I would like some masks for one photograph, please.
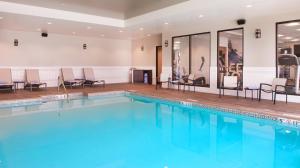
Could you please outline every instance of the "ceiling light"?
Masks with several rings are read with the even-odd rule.
[[[248,8],[252,8],[254,6],[249,4],[245,6]]]
[[[285,37],[284,39],[288,40],[292,39],[292,37]]]
[[[147,34],[148,37],[152,36],[150,35],[152,34]]]
[[[50,25],[53,23],[51,22],[46,23],[49,25]]]
[[[77,34],[75,33],[77,32],[72,32],[73,35]]]
[[[296,42],[300,41],[299,39],[294,39],[290,41],[295,42]]]
[[[143,28],[138,29],[141,31],[142,31],[145,29]]]
[[[167,25],[170,23],[166,22],[163,24]]]
[[[283,37],[285,35],[278,34],[278,37]]]
[[[103,37],[106,35],[102,34],[100,35]]]
[[[120,30],[118,31],[121,33],[124,31]]]
[[[298,31],[300,31],[300,29],[295,29]]]
[[[36,30],[40,32],[41,30],[41,28],[36,28],[38,29]]]
[[[2,17],[0,17],[0,20],[4,18]]]
[[[288,27],[296,26],[300,25],[300,23],[298,22],[294,22],[290,23],[284,25]]]
[[[197,16],[200,18],[203,18],[205,16],[201,14],[202,15]]]
[[[89,30],[93,28],[89,26],[86,28],[89,29]]]

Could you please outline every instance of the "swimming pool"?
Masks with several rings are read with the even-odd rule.
[[[207,168],[300,168],[300,128],[288,125],[284,125],[274,121],[254,118],[226,113],[215,109],[199,107],[126,93],[109,96],[97,96],[72,100],[68,102],[63,100],[45,102],[41,101],[19,104],[0,106],[0,168],[194,168],[198,167]]]

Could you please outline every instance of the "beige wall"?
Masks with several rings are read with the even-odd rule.
[[[275,44],[275,39],[276,37],[275,32],[276,22],[291,20],[300,19],[300,13],[290,13],[270,16],[259,17],[247,18],[247,23],[243,26],[238,26],[234,20],[226,20],[219,18],[222,20],[210,21],[209,20],[198,22],[175,25],[168,29],[163,32],[163,41],[168,40],[170,45],[166,49],[166,47],[163,48],[164,54],[164,66],[171,66],[171,48],[172,37],[181,35],[198,33],[205,32],[211,32],[211,51],[212,59],[211,65],[216,67],[217,63],[217,31],[220,30],[244,27],[244,54],[245,58],[244,62],[245,66],[250,67],[275,67],[276,53]],[[260,28],[262,32],[262,39],[255,39],[255,29]]]
[[[162,38],[161,34],[159,35],[155,35],[141,39],[137,39],[132,41],[132,66],[137,67],[155,67],[156,65],[156,46],[161,46],[162,44]],[[141,51],[141,46],[143,45],[144,47],[144,51]]]
[[[131,40],[122,40],[99,38],[94,38],[53,34],[50,33],[47,38],[42,38],[39,32],[23,32],[0,30],[0,36],[1,66],[40,66],[38,67],[47,66],[131,66]],[[13,46],[14,39],[19,39],[19,47]],[[82,44],[87,43],[87,50],[83,50]]]

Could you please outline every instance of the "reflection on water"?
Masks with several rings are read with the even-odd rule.
[[[33,111],[41,111],[38,113],[0,118],[0,168],[37,167],[49,168],[56,167],[70,167],[133,168],[137,167],[150,168],[161,168],[165,167],[174,168],[192,167],[223,168],[300,168],[300,133],[299,129],[277,124],[271,121],[261,120],[223,113],[210,109],[180,106],[178,104],[135,96],[127,97],[119,97],[100,99],[90,99],[74,100],[70,103],[59,101],[33,106],[2,109],[7,116],[7,111],[23,113]]]

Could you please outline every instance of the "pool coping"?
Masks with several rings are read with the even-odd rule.
[[[168,98],[160,96],[156,96],[143,93],[139,92],[135,90],[121,90],[117,91],[97,92],[90,93],[78,92],[69,94],[69,98],[72,99],[76,99],[84,97],[91,98],[89,97],[106,96],[120,95],[122,94],[126,95],[127,93],[145,97],[148,97],[178,103],[187,106],[194,106],[199,107],[219,110],[223,112],[251,117],[261,119],[265,119],[275,121],[284,124],[292,125],[293,126],[300,127],[300,118],[299,120],[286,117],[281,117],[269,114],[263,114],[256,112],[238,109],[229,108],[221,106],[204,104],[197,102],[180,100],[178,99]],[[30,105],[36,103],[42,103],[52,101],[66,100],[67,96],[64,94],[58,94],[54,95],[41,96],[38,98],[21,99],[0,101],[0,106],[10,105],[12,104],[16,104],[20,106],[25,105]]]
[[[220,106],[203,104],[196,102],[179,100],[157,96],[151,95],[146,94],[133,91],[127,91],[125,92],[141,96],[159,99],[167,101],[176,102],[183,105],[193,106],[211,109],[214,109],[219,110],[223,112],[239,115],[242,115],[255,118],[261,119],[265,119],[275,121],[284,124],[292,125],[293,126],[300,127],[300,118],[299,120],[287,118],[271,115],[258,113],[256,112],[244,110],[229,108]]]

